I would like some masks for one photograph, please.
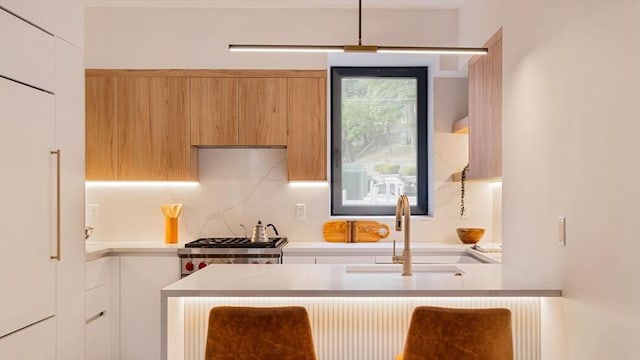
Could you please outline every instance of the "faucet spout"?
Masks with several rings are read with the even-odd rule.
[[[403,231],[403,226],[402,219],[404,216],[404,247],[402,255],[402,263],[403,265],[402,276],[412,276],[412,260],[410,242],[410,206],[408,198],[404,193],[399,198],[396,207],[396,220],[395,218],[396,231]]]

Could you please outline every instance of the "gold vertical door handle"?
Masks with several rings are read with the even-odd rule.
[[[60,261],[61,257],[61,240],[60,217],[60,213],[61,205],[60,207],[61,193],[60,175],[61,161],[61,150],[58,149],[50,151],[50,154],[56,156],[56,255],[49,258]]]

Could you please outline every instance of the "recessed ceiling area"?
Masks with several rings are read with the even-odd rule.
[[[101,7],[105,6],[114,7],[198,7],[241,8],[329,8],[358,8],[358,0],[85,0],[86,6],[97,7]],[[363,9],[382,8],[405,9],[458,9],[464,0],[363,0],[362,5]]]

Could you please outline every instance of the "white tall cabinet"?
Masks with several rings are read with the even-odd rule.
[[[84,170],[83,25],[83,8],[79,2],[69,2],[59,9],[57,1],[0,0],[0,132],[0,202],[0,289],[0,359],[84,359]]]
[[[57,264],[57,273],[58,277],[56,298],[57,336],[58,345],[56,351],[58,359],[82,359],[84,349],[76,344],[83,339],[85,318],[82,311],[84,303],[84,207],[84,179],[85,169],[84,152],[84,74],[83,53],[81,49],[60,38],[56,38],[55,47],[56,58],[55,127],[55,148],[61,150],[61,207],[60,211],[61,233],[61,259]]]
[[[0,210],[0,232],[2,239],[2,250],[0,254],[0,276],[3,293],[13,295],[2,297],[0,309],[0,337],[53,316],[55,312],[55,282],[56,260],[50,258],[55,252],[55,210],[52,206],[56,199],[51,187],[55,180],[55,169],[51,169],[56,160],[49,152],[54,149],[54,95],[34,89],[4,78],[0,78],[0,144],[0,162],[3,166],[3,173],[0,177],[0,197],[4,205]],[[28,254],[29,260],[26,264],[21,254]],[[35,293],[30,289],[38,289]]]

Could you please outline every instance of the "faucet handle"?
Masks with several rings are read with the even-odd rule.
[[[395,264],[403,264],[404,262],[404,256],[402,255],[396,255],[396,242],[397,241],[393,240],[393,248],[392,263]]]

